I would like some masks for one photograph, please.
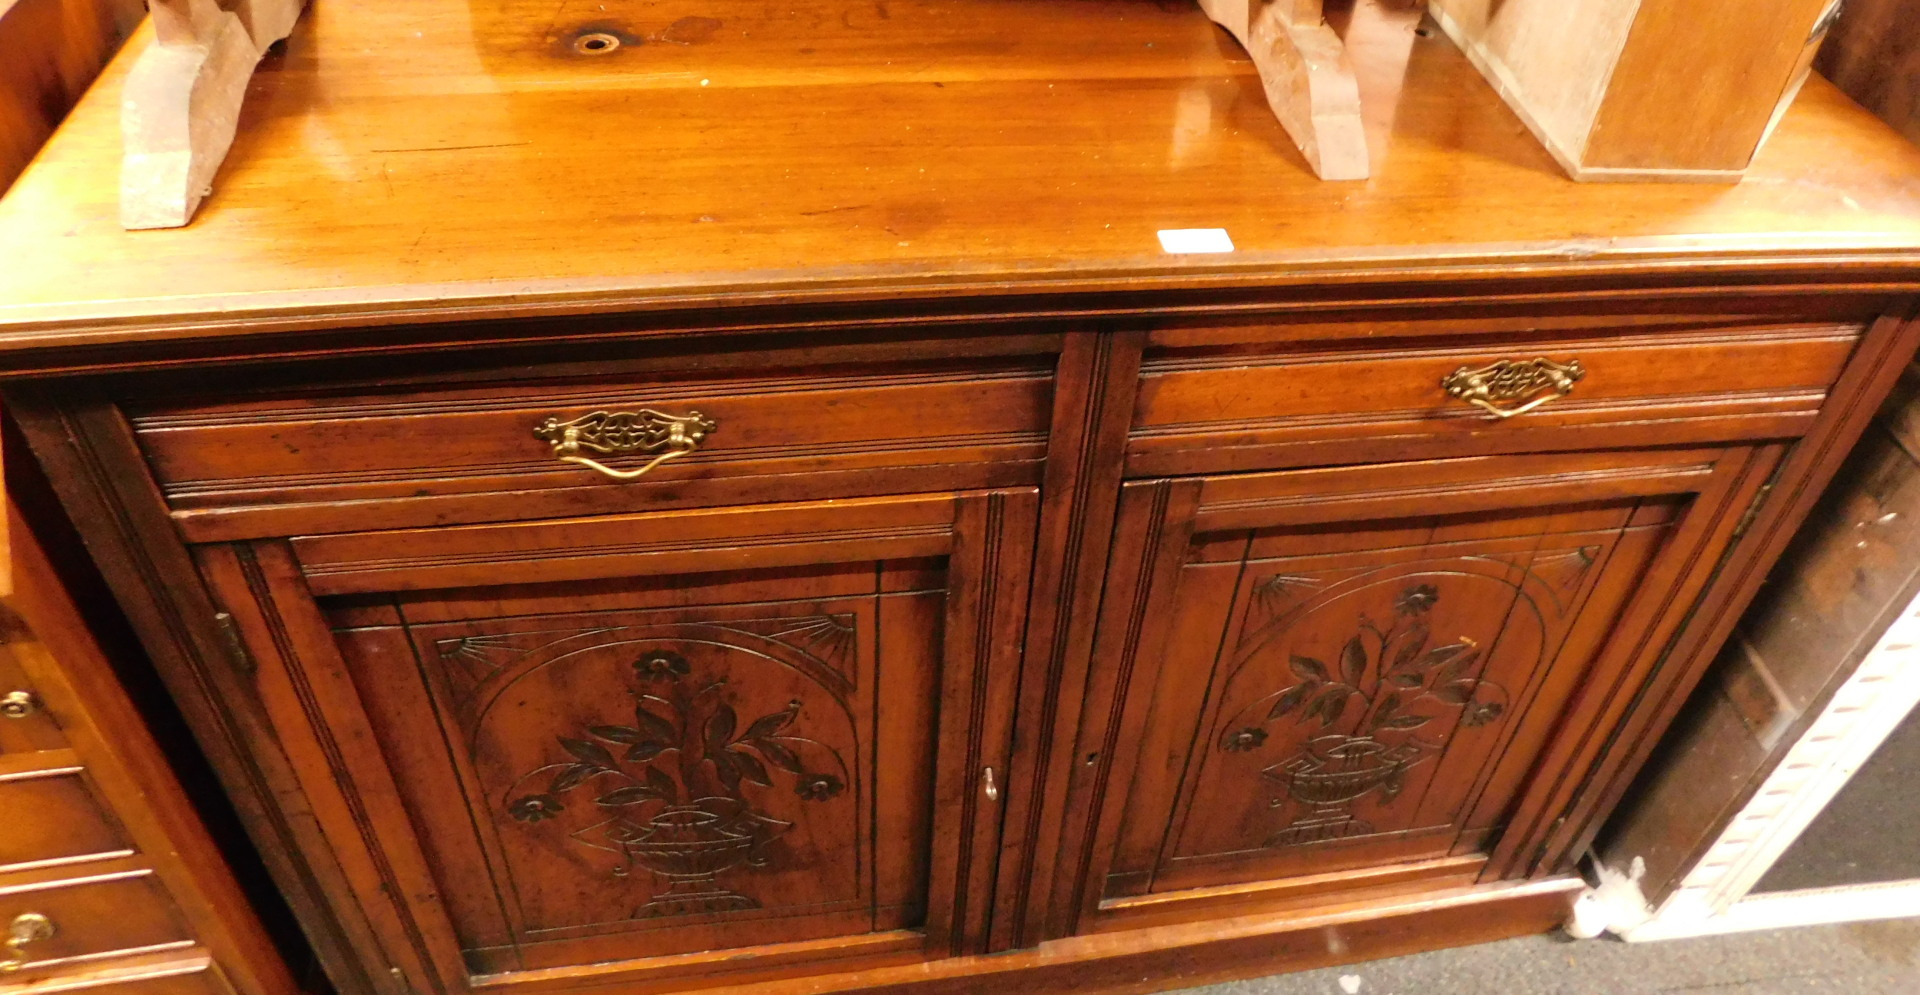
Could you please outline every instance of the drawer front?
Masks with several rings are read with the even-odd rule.
[[[88,995],[233,995],[234,989],[205,956],[201,955],[180,963],[130,966],[110,965],[48,982],[44,991],[84,993]]]
[[[510,519],[1037,481],[1051,397],[1051,367],[1032,359],[877,365],[802,372],[655,374],[379,393],[306,394],[129,411],[130,419],[172,509],[192,540],[389,526]]]
[[[25,669],[17,658],[20,652],[45,652],[23,626],[11,625],[0,643],[0,758],[13,758],[46,751],[66,749],[69,745],[36,689],[27,679]],[[0,623],[9,620],[10,616],[0,613]]]
[[[187,947],[181,950],[124,959],[83,960],[49,976],[44,972],[31,972],[31,986],[24,990],[36,995],[71,992],[77,995],[234,995],[234,988],[201,947]]]
[[[86,963],[105,956],[190,947],[190,935],[165,892],[149,870],[138,870],[54,884],[0,888],[0,930],[26,939],[11,949],[15,959],[8,976],[22,979]]]
[[[131,849],[100,805],[78,769],[70,768],[13,776],[0,781],[0,812],[6,813],[5,830],[0,832],[0,872],[131,854]]]
[[[1179,330],[1157,334],[1145,360],[1128,446],[1128,473],[1141,476],[1459,455],[1794,437],[1806,431],[1866,327],[1858,323],[1802,324],[1513,332],[1472,330],[1465,322],[1386,326],[1364,344],[1302,341],[1322,331],[1353,333],[1353,328]],[[1284,333],[1291,343],[1269,344]]]

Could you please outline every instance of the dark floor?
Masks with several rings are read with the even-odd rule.
[[[1582,941],[1535,937],[1349,966],[1186,990],[1188,995],[1811,995],[1816,992],[1855,995],[1920,995],[1920,919],[1872,922],[1627,945],[1610,939]]]

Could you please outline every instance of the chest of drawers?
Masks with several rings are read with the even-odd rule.
[[[0,992],[66,991],[118,995],[272,995],[292,989],[291,976],[202,820],[198,818],[142,712],[137,710],[111,656],[124,655],[117,641],[96,637],[95,614],[76,603],[88,586],[64,560],[58,567],[48,550],[63,524],[44,502],[44,483],[18,464],[9,466],[6,547],[11,590],[0,598],[0,839]],[[40,500],[16,501],[23,489],[41,495]]]
[[[1258,79],[1197,12],[1113,4],[1061,5],[848,7],[809,33],[724,3],[710,44],[633,44],[594,61],[560,43],[575,29],[653,38],[655,10],[628,3],[535,40],[480,24],[464,2],[423,0],[404,14],[422,32],[415,74],[368,54],[404,22],[390,6],[341,0],[263,69],[224,179],[192,228],[128,236],[96,191],[117,68],[0,208],[0,237],[38,249],[0,283],[6,398],[339,986],[349,992],[1144,990],[1550,928],[1580,886],[1572,866],[1920,337],[1920,156],[1816,80],[1739,188],[1570,184],[1444,39],[1417,38],[1404,73],[1362,79],[1396,115],[1371,122],[1382,165],[1365,187],[1312,180],[1260,103]],[[1240,248],[1220,259],[1159,254],[1155,229],[1221,224]]]

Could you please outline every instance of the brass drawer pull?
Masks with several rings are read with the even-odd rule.
[[[14,690],[0,697],[0,717],[11,719],[25,719],[40,712],[40,702],[32,692],[24,690]]]
[[[28,912],[16,916],[10,924],[5,945],[8,955],[5,960],[0,960],[0,972],[14,972],[28,965],[30,958],[25,949],[29,944],[50,939],[55,935],[56,929],[51,919],[40,913]]]
[[[1441,380],[1441,386],[1448,394],[1481,408],[1493,419],[1506,419],[1525,413],[1572,391],[1576,382],[1584,377],[1585,370],[1576,358],[1563,364],[1542,358],[1521,361],[1503,360],[1481,368],[1461,367]],[[1512,402],[1531,397],[1516,407],[1500,407],[1501,403]]]
[[[665,462],[694,452],[705,437],[717,428],[717,424],[697,411],[675,417],[648,408],[635,412],[595,412],[570,421],[549,418],[534,429],[534,436],[551,443],[553,455],[560,460],[586,466],[615,479],[628,480],[640,477]],[[651,460],[635,470],[617,470],[580,453],[583,449],[602,454],[659,453]]]

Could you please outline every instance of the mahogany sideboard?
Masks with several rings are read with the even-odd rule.
[[[1365,184],[1321,184],[1292,150],[1239,48],[1188,4],[874,2],[553,5],[327,0],[256,77],[237,141],[198,219],[177,232],[121,232],[115,202],[118,59],[0,206],[0,390],[341,991],[369,992],[1141,991],[1551,929],[1581,885],[1573,865],[1913,350],[1920,331],[1920,151],[1815,79],[1736,187],[1571,183],[1459,53],[1405,5],[1360,3],[1350,24],[1376,172]],[[1164,251],[1162,233],[1219,228],[1232,252]]]

